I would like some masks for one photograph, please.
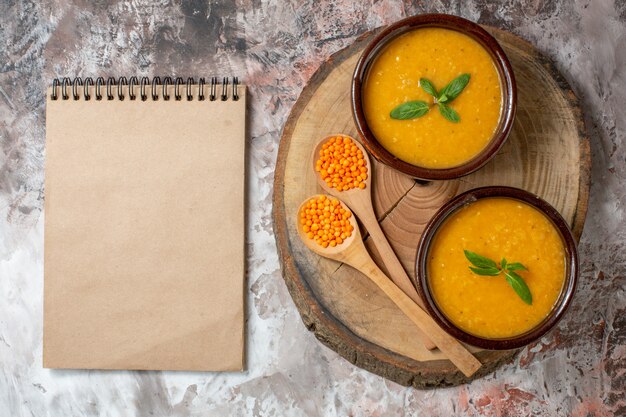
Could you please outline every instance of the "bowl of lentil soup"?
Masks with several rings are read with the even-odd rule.
[[[410,17],[391,25],[378,34],[366,47],[356,66],[352,83],[352,111],[357,129],[367,150],[378,160],[412,177],[424,180],[437,180],[457,178],[479,169],[493,157],[505,142],[511,130],[515,116],[517,95],[513,70],[504,52],[496,40],[484,29],[471,21],[455,16],[439,14],[428,14]]]
[[[520,189],[509,187],[483,187],[468,191],[456,197],[443,206],[428,223],[421,237],[416,262],[416,274],[419,290],[429,312],[442,328],[461,341],[484,349],[501,350],[519,348],[539,339],[561,319],[573,297],[578,276],[578,258],[576,244],[567,223],[554,207],[535,195]]]

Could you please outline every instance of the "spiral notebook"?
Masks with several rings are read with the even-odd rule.
[[[56,80],[48,91],[46,121],[44,302],[43,366],[49,368],[168,370],[242,370],[244,354],[244,198],[246,88],[235,79],[196,80],[123,78]]]

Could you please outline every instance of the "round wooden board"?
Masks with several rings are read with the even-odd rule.
[[[293,108],[282,134],[275,175],[273,207],[274,228],[285,281],[305,324],[319,340],[354,364],[401,384],[419,388],[455,385],[469,381],[438,350],[428,351],[422,345],[415,327],[386,296],[365,277],[348,266],[322,258],[307,250],[299,239],[295,222],[298,206],[310,195],[320,192],[313,173],[305,168],[312,148],[317,141],[328,134],[343,133],[357,137],[351,113],[350,94],[352,72],[361,51],[375,33],[367,33],[351,46],[333,55],[314,75]],[[570,224],[577,239],[581,235],[587,207],[590,173],[590,151],[577,99],[566,82],[550,62],[528,43],[509,33],[493,28],[486,28],[499,40],[513,65],[519,93],[517,116],[511,136],[496,157],[478,172],[457,180],[420,184],[373,160],[373,189],[375,210],[383,229],[410,276],[414,279],[414,267],[418,241],[425,224],[441,205],[452,197],[468,189],[486,185],[507,185],[522,188],[539,195],[556,207]],[[485,375],[513,357],[517,351],[488,351],[471,348],[484,365],[473,378]],[[382,266],[375,249],[366,241],[375,260]]]

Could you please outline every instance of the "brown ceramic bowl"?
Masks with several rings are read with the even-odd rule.
[[[421,180],[441,180],[457,178],[468,174],[480,168],[493,157],[505,142],[511,130],[515,116],[517,95],[513,69],[503,50],[494,38],[480,26],[468,20],[456,16],[441,14],[428,14],[410,17],[397,22],[384,29],[367,45],[356,66],[352,83],[352,109],[356,126],[366,148],[377,160],[408,175]],[[362,89],[370,65],[390,41],[407,32],[424,27],[438,27],[458,31],[473,38],[491,55],[500,79],[502,96],[502,108],[499,122],[491,140],[481,152],[469,161],[451,168],[435,169],[416,166],[399,159],[389,152],[379,143],[367,124],[362,104]]]
[[[556,209],[540,198],[535,195],[523,190],[510,187],[493,186],[470,190],[456,197],[443,206],[428,223],[422,235],[419,245],[416,264],[416,272],[419,292],[425,303],[427,310],[437,323],[447,332],[459,340],[474,346],[492,350],[506,350],[522,347],[539,339],[559,321],[568,307],[573,297],[578,277],[578,258],[576,244],[568,225]],[[540,210],[546,217],[550,219],[560,234],[564,245],[566,257],[566,277],[561,292],[552,310],[544,320],[530,331],[512,338],[500,339],[486,339],[468,333],[455,326],[439,309],[430,290],[427,269],[427,261],[431,243],[439,228],[450,215],[461,207],[481,199],[491,197],[505,197],[520,200]]]

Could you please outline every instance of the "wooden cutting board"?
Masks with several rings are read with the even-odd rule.
[[[294,106],[282,134],[275,175],[273,206],[274,229],[285,282],[306,326],[326,345],[354,364],[401,384],[419,388],[455,385],[469,381],[438,350],[428,351],[422,345],[415,327],[386,296],[365,277],[348,266],[319,257],[305,248],[297,234],[295,221],[298,207],[306,198],[320,191],[312,173],[305,164],[315,143],[327,134],[342,133],[358,137],[352,118],[350,103],[351,76],[361,51],[375,33],[371,32],[361,37],[354,44],[332,56],[313,76]],[[587,208],[591,165],[589,145],[577,99],[567,83],[548,59],[527,42],[507,32],[487,27],[502,45],[514,68],[518,89],[518,112],[511,136],[495,158],[478,172],[457,180],[421,184],[381,164],[373,162],[373,188],[375,209],[381,225],[409,275],[414,279],[416,251],[421,232],[432,215],[450,198],[472,188],[488,185],[505,185],[519,187],[537,194],[557,208],[572,227],[576,238],[580,238]],[[471,348],[484,365],[473,379],[489,373],[514,356],[517,351],[488,351]],[[383,267],[370,243],[369,248],[379,265]]]

